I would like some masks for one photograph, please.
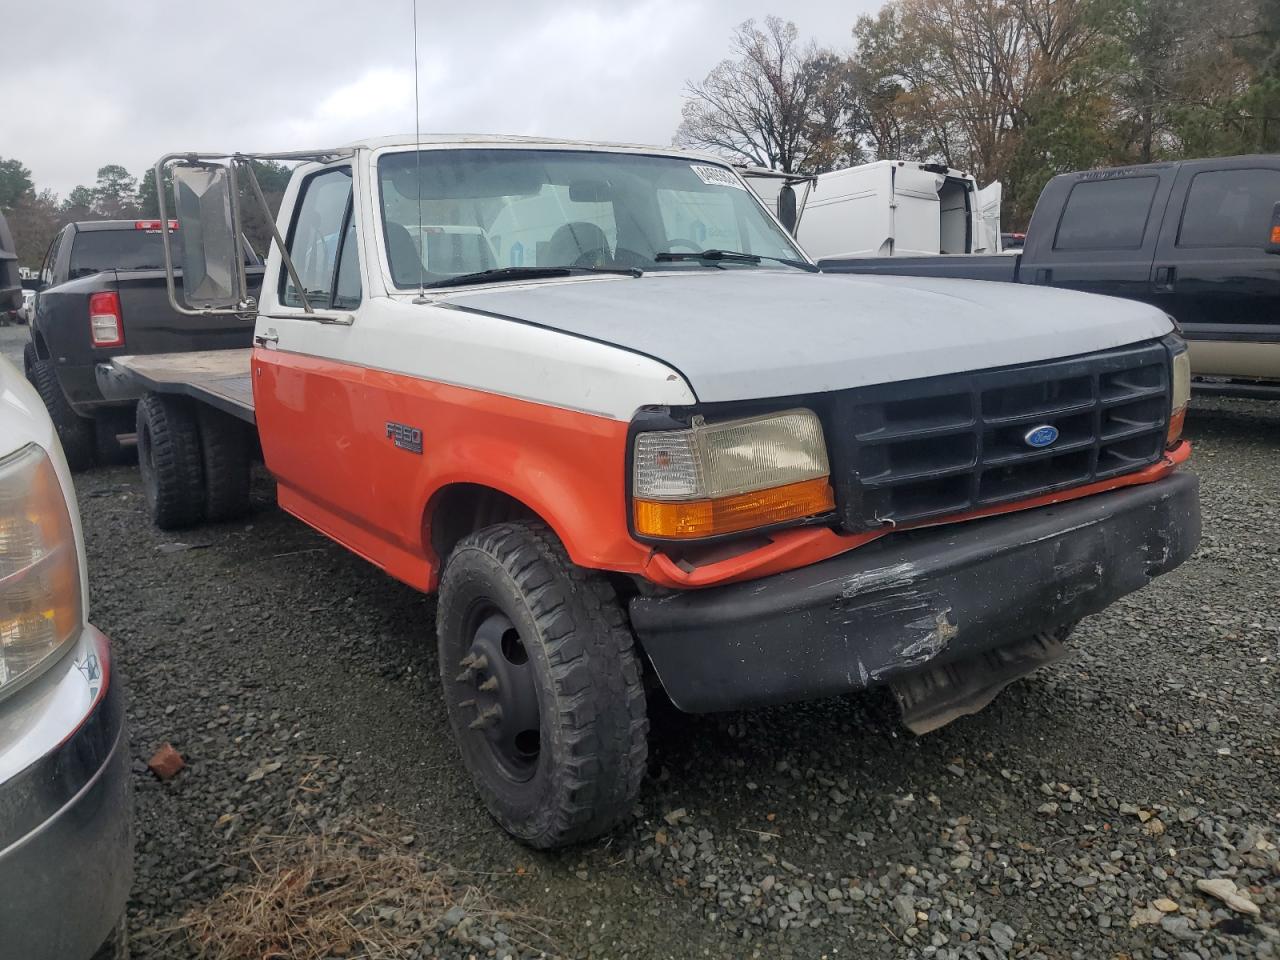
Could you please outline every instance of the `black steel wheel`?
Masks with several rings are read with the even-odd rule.
[[[536,848],[550,848],[587,840],[607,831],[628,813],[645,771],[648,727],[640,667],[629,628],[612,587],[602,575],[574,566],[556,537],[539,523],[502,523],[464,537],[450,555],[441,580],[437,618],[439,661],[447,709],[464,762],[491,815],[514,837]]]
[[[491,604],[481,601],[473,607],[468,631],[473,639],[467,653],[458,664],[463,669],[454,682],[471,687],[474,695],[458,704],[475,715],[468,723],[468,729],[481,731],[493,754],[492,761],[514,782],[526,782],[535,774],[540,752],[541,728],[537,682],[527,650],[512,620]]]

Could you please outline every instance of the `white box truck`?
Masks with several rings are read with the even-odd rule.
[[[774,171],[751,169],[743,171],[749,183],[785,224],[791,225],[783,207],[778,206],[785,186],[798,187],[794,235],[812,258],[999,253],[1001,185],[998,181],[980,189],[973,175],[939,164],[887,159],[826,173],[811,178],[781,177]]]

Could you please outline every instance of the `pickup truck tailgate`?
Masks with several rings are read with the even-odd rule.
[[[116,287],[120,299],[125,333],[126,348],[130,353],[139,354],[215,350],[250,346],[252,340],[253,322],[233,316],[198,317],[181,314],[173,310],[169,302],[164,271],[115,271]],[[255,293],[262,277],[260,269],[257,276],[250,279]],[[177,281],[181,298],[180,276]]]

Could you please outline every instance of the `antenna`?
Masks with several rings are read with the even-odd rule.
[[[417,0],[411,0],[413,9],[414,77],[415,150],[417,192],[418,264],[419,292],[412,302],[419,304],[428,302],[425,292],[425,283],[423,255],[425,242],[422,207],[421,158],[420,111],[419,102],[419,67]]]

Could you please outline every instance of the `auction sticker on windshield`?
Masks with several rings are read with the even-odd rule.
[[[746,190],[744,184],[732,173],[726,169],[710,165],[694,165],[690,167],[699,177],[704,184],[728,186]]]

